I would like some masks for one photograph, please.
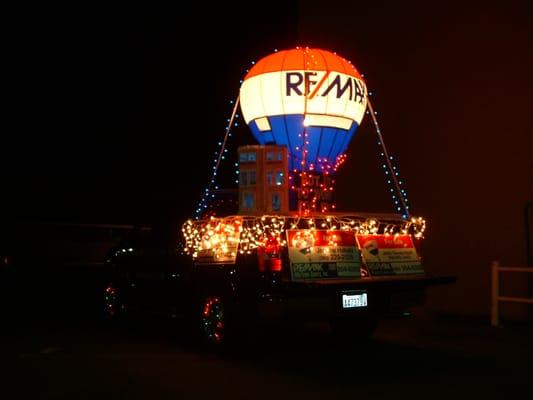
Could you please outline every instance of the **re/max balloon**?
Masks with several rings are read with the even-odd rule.
[[[362,77],[353,65],[340,56],[325,50],[305,48],[298,48],[290,50],[279,51],[262,59],[254,65],[245,77],[240,90],[240,100],[243,117],[259,143],[285,145],[289,151],[289,169],[324,172],[332,168],[344,153],[364,115],[367,103],[367,89]]]

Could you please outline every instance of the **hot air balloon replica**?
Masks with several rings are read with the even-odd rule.
[[[306,47],[298,47],[290,50],[276,51],[253,64],[242,80],[238,97],[232,103],[233,109],[214,161],[213,172],[196,210],[196,218],[185,223],[183,227],[187,252],[200,262],[211,263],[234,263],[238,254],[248,254],[256,250],[260,253],[280,254],[282,248],[290,247],[304,238],[312,237],[306,250],[307,266],[317,250],[325,260],[335,246],[353,248],[357,235],[406,235],[421,238],[425,229],[425,220],[410,216],[405,190],[385,146],[363,77],[352,63],[334,52]],[[339,212],[332,201],[335,173],[344,160],[349,145],[363,120],[364,114],[369,114],[376,131],[387,182],[390,186],[396,214],[378,215],[350,212]],[[205,217],[205,212],[215,196],[218,168],[227,155],[228,144],[231,140],[231,131],[239,117],[239,106],[243,117],[257,144],[238,147],[239,212],[232,215]],[[350,265],[359,272],[355,258]]]
[[[331,191],[333,180],[324,178],[333,173],[342,162],[347,148],[363,118],[367,104],[367,89],[363,79],[355,67],[345,59],[331,52],[319,49],[298,48],[277,52],[262,59],[247,73],[240,89],[240,102],[243,116],[255,138],[261,145],[276,144],[288,148],[288,166],[293,178],[291,188],[297,191],[300,199],[295,208],[306,213],[316,211],[326,211],[330,209],[331,201],[322,202],[325,192]]]
[[[255,64],[245,77],[240,90],[240,99],[243,116],[257,141],[262,145],[275,143],[289,148],[289,166],[292,170],[327,172],[337,163],[345,151],[363,118],[367,103],[367,90],[362,77],[353,65],[340,56],[325,50],[296,48],[292,50],[281,51],[265,57]]]

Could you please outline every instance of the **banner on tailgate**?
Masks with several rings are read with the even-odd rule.
[[[410,235],[356,235],[357,242],[360,250],[362,258],[372,276],[405,274],[418,274],[424,272],[423,268]]]
[[[237,255],[242,227],[242,218],[238,217],[230,220],[218,220],[214,219],[208,222],[203,228],[203,233],[200,248],[196,260],[196,264],[235,264]]]
[[[350,232],[336,231],[300,229],[302,230],[287,230],[287,238],[292,280],[299,280],[329,278],[360,277],[360,268],[361,264],[359,252],[356,243],[354,234]]]

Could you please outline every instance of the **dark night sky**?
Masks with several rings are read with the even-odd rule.
[[[283,48],[294,46],[297,29],[297,4],[288,2],[280,9],[264,9],[261,15],[251,11],[245,16],[240,6],[232,9],[221,6],[192,5],[190,10],[74,10],[67,16],[63,10],[42,10],[18,15],[19,20],[11,33],[9,82],[13,122],[3,135],[2,176],[4,190],[2,215],[18,220],[33,220],[117,223],[149,222],[176,217],[190,216],[208,179],[211,156],[223,132],[230,108],[229,101],[237,94],[240,80],[251,61],[269,53],[276,47]],[[192,29],[184,24],[192,20]],[[194,158],[190,164],[186,156]]]
[[[117,223],[172,221],[191,215],[207,177],[215,144],[223,133],[225,121],[230,111],[229,101],[237,93],[241,77],[250,62],[279,49],[305,44],[334,50],[352,61],[366,76],[389,149],[397,157],[415,212],[427,217],[431,227],[424,246],[429,273],[458,275],[458,284],[443,291],[435,306],[462,312],[483,312],[487,310],[488,266],[494,258],[521,266],[525,260],[523,206],[533,200],[533,135],[531,131],[533,22],[531,2],[514,0],[503,2],[387,2],[311,1],[208,6],[204,3],[191,5],[190,11],[179,9],[23,9],[9,14],[4,63],[4,83],[7,102],[0,157],[1,219]],[[365,119],[349,149],[349,159],[338,175],[338,202],[341,208],[369,211],[391,210],[371,126]],[[478,295],[463,301],[470,292]],[[184,154],[194,157],[188,164]]]
[[[299,37],[315,45],[334,48],[351,59],[366,76],[367,83],[375,94],[373,102],[377,109],[387,145],[399,161],[400,172],[405,179],[415,215],[422,215],[429,221],[427,237],[422,243],[426,271],[431,274],[457,276],[457,284],[434,289],[429,292],[428,305],[433,310],[466,314],[488,314],[490,294],[490,263],[497,259],[504,265],[526,265],[524,206],[533,202],[533,134],[529,119],[533,106],[531,94],[533,90],[533,14],[531,4],[525,1],[487,2],[463,2],[367,2],[345,7],[343,13],[336,13],[334,8],[319,8],[313,1],[300,9]],[[339,174],[339,202],[342,207],[366,210],[386,209],[387,201],[370,125],[364,121],[349,150],[349,160]],[[527,296],[527,276],[509,277],[508,292]],[[505,311],[524,316],[525,308],[519,305],[506,305]]]

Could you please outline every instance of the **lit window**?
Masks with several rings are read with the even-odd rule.
[[[266,156],[267,161],[281,161],[282,159],[282,153],[280,152],[267,152],[267,158]]]
[[[240,175],[240,177],[239,181],[241,186],[247,186],[248,184],[248,175],[246,171],[241,171],[239,175]]]
[[[240,162],[255,162],[256,160],[256,153],[254,152],[243,152],[242,154],[241,152],[239,158]]]
[[[255,207],[255,197],[254,193],[251,193],[247,192],[243,194],[243,207],[247,209],[254,209]]]
[[[249,174],[249,185],[255,185],[256,183],[256,172],[254,171],[249,171],[248,176]]]
[[[273,172],[271,171],[267,171],[266,177],[267,185],[273,185]]]
[[[272,193],[272,211],[279,211],[281,208],[281,201],[279,193]]]
[[[283,184],[284,180],[284,176],[283,172],[279,171],[276,174],[276,184],[277,186],[281,186]]]

